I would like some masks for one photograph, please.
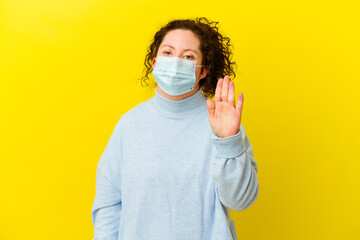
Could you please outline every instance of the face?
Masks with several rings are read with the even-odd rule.
[[[182,58],[188,60],[195,61],[197,66],[202,65],[203,56],[200,50],[200,43],[199,39],[192,31],[188,30],[180,29],[175,29],[177,30],[172,30],[167,33],[159,47],[157,54],[157,56],[168,57],[175,57]],[[196,81],[205,77],[207,73],[207,69],[203,67],[197,67],[195,71]],[[153,69],[156,67],[156,61],[154,57],[152,64]],[[198,89],[199,83],[197,83],[194,88],[194,92]],[[203,71],[200,70],[203,69]]]

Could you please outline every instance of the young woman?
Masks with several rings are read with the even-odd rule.
[[[154,97],[138,105],[120,118],[101,157],[97,166],[96,185],[96,194],[92,209],[92,220],[95,228],[94,239],[145,240],[228,240],[237,239],[234,222],[230,217],[230,209],[241,211],[252,205],[258,196],[259,187],[257,175],[257,165],[254,159],[252,147],[240,122],[244,96],[240,93],[235,105],[234,83],[229,80],[229,75],[234,76],[229,39],[218,32],[217,22],[211,22],[204,18],[198,18],[194,20],[178,20],[170,22],[156,33],[145,60],[145,74],[141,81],[146,85],[150,84],[148,76],[151,72],[157,83]],[[215,96],[215,102],[208,98]]]

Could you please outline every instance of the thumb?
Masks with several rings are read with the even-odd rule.
[[[215,109],[215,104],[211,99],[207,99],[207,106],[209,114],[209,118],[213,118],[214,117]]]

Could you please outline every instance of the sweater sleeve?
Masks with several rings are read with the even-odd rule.
[[[93,240],[117,240],[118,238],[119,225],[121,216],[122,207],[122,203],[120,183],[120,143],[119,128],[117,124],[106,147],[97,165],[96,178],[96,192],[95,197],[91,211],[92,222],[94,227],[94,236]]]
[[[212,132],[212,141],[217,151],[217,155],[213,160],[211,168],[211,174],[215,182],[216,190],[223,205],[237,211],[241,211],[246,209],[252,205],[258,196],[259,186],[257,174],[257,165],[254,159],[252,147],[246,135],[245,130],[241,124],[238,134],[225,138],[219,138]]]

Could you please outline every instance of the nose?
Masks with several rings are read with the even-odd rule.
[[[180,52],[178,53],[176,53],[175,56],[179,58],[182,58],[182,53]]]

